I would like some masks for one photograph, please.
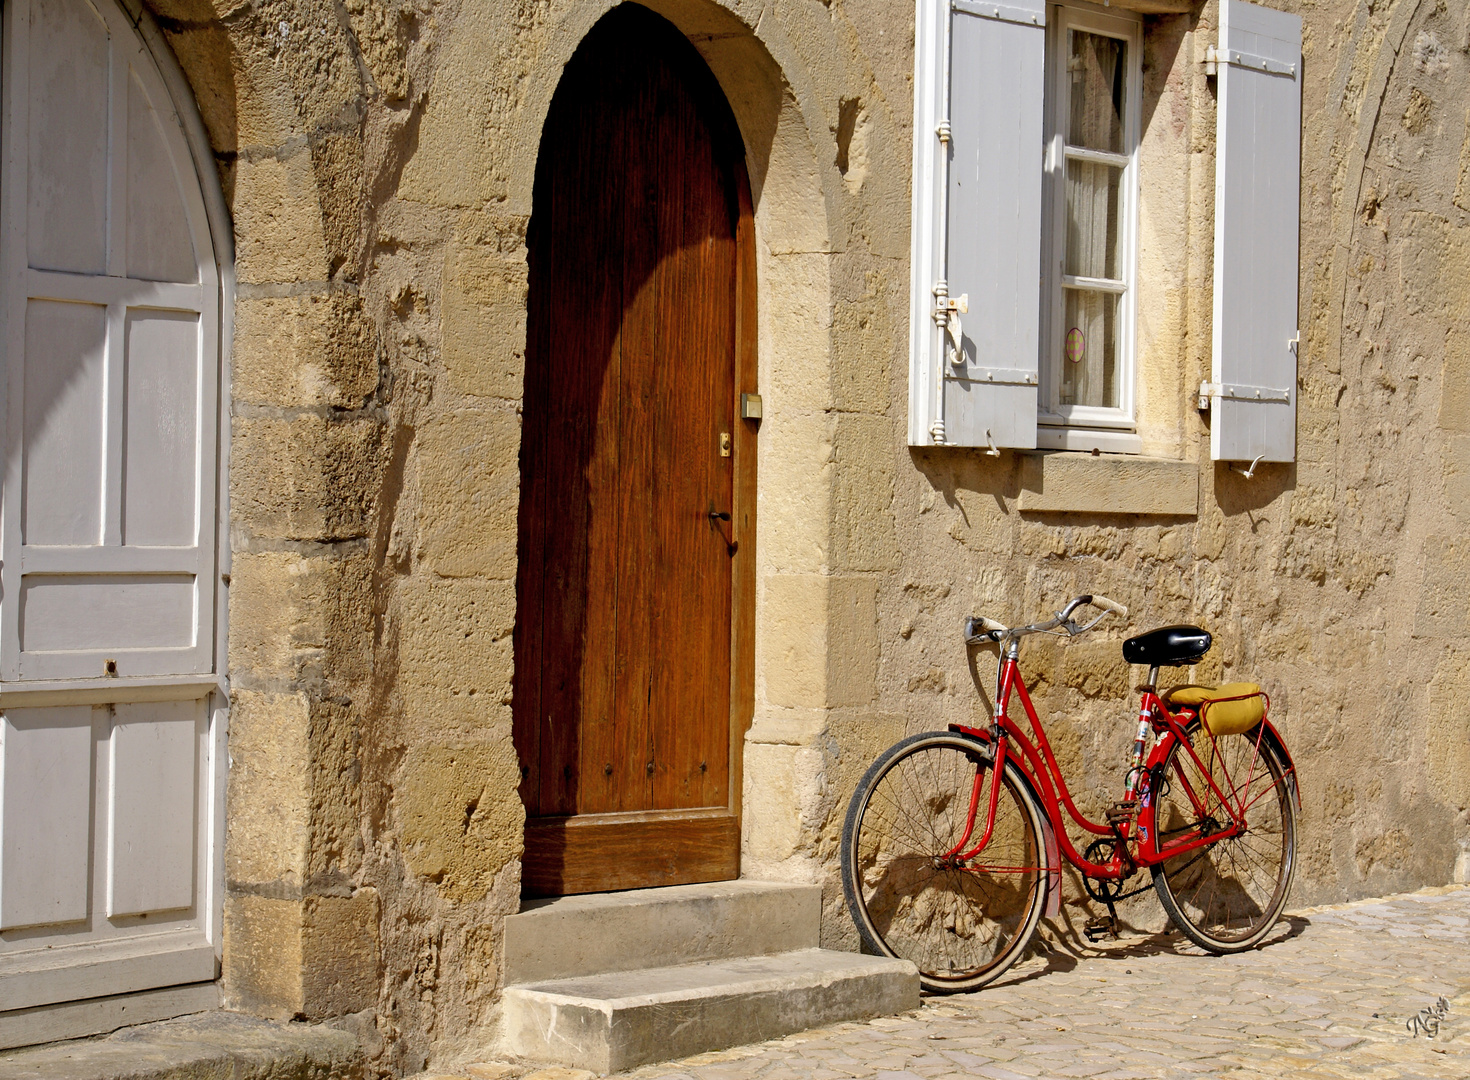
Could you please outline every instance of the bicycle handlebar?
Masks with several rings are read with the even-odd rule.
[[[995,642],[1063,628],[1069,636],[1076,636],[1090,630],[1111,613],[1126,618],[1129,610],[1125,606],[1104,596],[1093,594],[1085,594],[1074,598],[1050,620],[1019,627],[1008,627],[994,620],[981,616],[968,616],[964,623],[964,635],[967,643],[976,644],[988,641]],[[1079,607],[1091,605],[1099,609],[1101,613],[1090,621],[1080,626],[1071,620],[1071,616]]]

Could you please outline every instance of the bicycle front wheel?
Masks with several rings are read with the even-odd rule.
[[[1235,815],[1244,815],[1246,831],[1182,853],[1151,868],[1157,895],[1174,924],[1196,945],[1217,954],[1240,952],[1259,944],[1278,920],[1285,905],[1294,872],[1295,824],[1294,778],[1275,742],[1256,728],[1247,733],[1212,737],[1196,719],[1185,729],[1193,754],[1177,742],[1166,761],[1160,792],[1155,792],[1155,826],[1158,849],[1166,852],[1169,844],[1228,828]]]
[[[971,991],[995,979],[1020,957],[1035,930],[1046,900],[1042,817],[1023,778],[1011,763],[1003,770],[993,833],[985,848],[967,861],[956,857],[978,844],[983,835],[991,785],[995,780],[992,751],[982,743],[951,733],[926,733],[905,738],[881,755],[862,778],[850,802],[842,837],[842,874],[848,908],[869,951],[915,962],[925,989],[940,992]],[[978,806],[972,831],[967,838],[972,802]]]

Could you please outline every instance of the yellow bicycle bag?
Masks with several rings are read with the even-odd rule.
[[[1235,682],[1216,686],[1181,686],[1166,692],[1165,701],[1171,706],[1189,706],[1198,709],[1202,722],[1212,735],[1219,736],[1242,733],[1256,726],[1265,716],[1266,698],[1260,686],[1254,683]]]

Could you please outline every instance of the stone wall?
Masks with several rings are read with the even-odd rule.
[[[1209,368],[1214,103],[1200,63],[1214,7],[1148,18],[1140,280],[1140,426],[1150,463],[905,447],[913,13],[910,0],[649,0],[693,39],[726,89],[746,140],[757,213],[761,339],[756,718],[746,745],[745,873],[824,883],[829,941],[851,944],[835,878],[835,840],[851,785],[876,752],[905,732],[983,716],[994,655],[965,653],[957,626],[971,609],[1019,620],[1094,588],[1131,606],[1130,628],[1199,619],[1219,642],[1194,677],[1259,677],[1301,768],[1304,800],[1298,904],[1445,881],[1470,827],[1470,739],[1457,703],[1470,688],[1470,651],[1456,643],[1470,561],[1470,282],[1467,16],[1421,0],[1306,7],[1300,460],[1244,477],[1208,460],[1208,434],[1190,393]],[[230,659],[232,698],[224,981],[231,1006],[276,1016],[347,1017],[387,1074],[484,1054],[497,1033],[501,919],[518,908],[521,810],[510,724],[519,423],[526,296],[525,232],[542,123],[562,66],[608,0],[163,0],[151,7],[195,90],[235,221],[238,281],[232,363]],[[1038,702],[1088,804],[1112,797],[1132,730],[1117,631],[1069,646],[1030,649]],[[1066,486],[1144,516],[1067,503]]]

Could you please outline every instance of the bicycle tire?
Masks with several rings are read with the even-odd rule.
[[[1281,917],[1294,875],[1296,811],[1294,779],[1276,742],[1257,727],[1246,733],[1210,738],[1196,718],[1185,729],[1201,762],[1212,771],[1222,792],[1231,797],[1245,786],[1247,832],[1183,854],[1152,867],[1154,889],[1171,920],[1193,943],[1214,954],[1242,952],[1258,945]],[[1155,795],[1155,851],[1167,837],[1201,827],[1214,827],[1207,802],[1202,817],[1188,798],[1180,780],[1207,791],[1200,766],[1176,743],[1165,763],[1163,793]],[[1258,748],[1265,777],[1249,765]]]
[[[1042,817],[1026,782],[1014,765],[1007,761],[997,808],[995,831],[983,854],[1014,870],[990,872],[983,866],[959,869],[936,863],[962,838],[977,769],[993,778],[993,752],[981,742],[948,732],[929,732],[908,737],[888,749],[866,770],[849,803],[841,841],[842,880],[849,910],[868,951],[915,962],[924,990],[943,993],[974,990],[996,979],[1022,955],[1037,926],[1046,898]],[[982,799],[974,840],[983,831],[985,803]]]

